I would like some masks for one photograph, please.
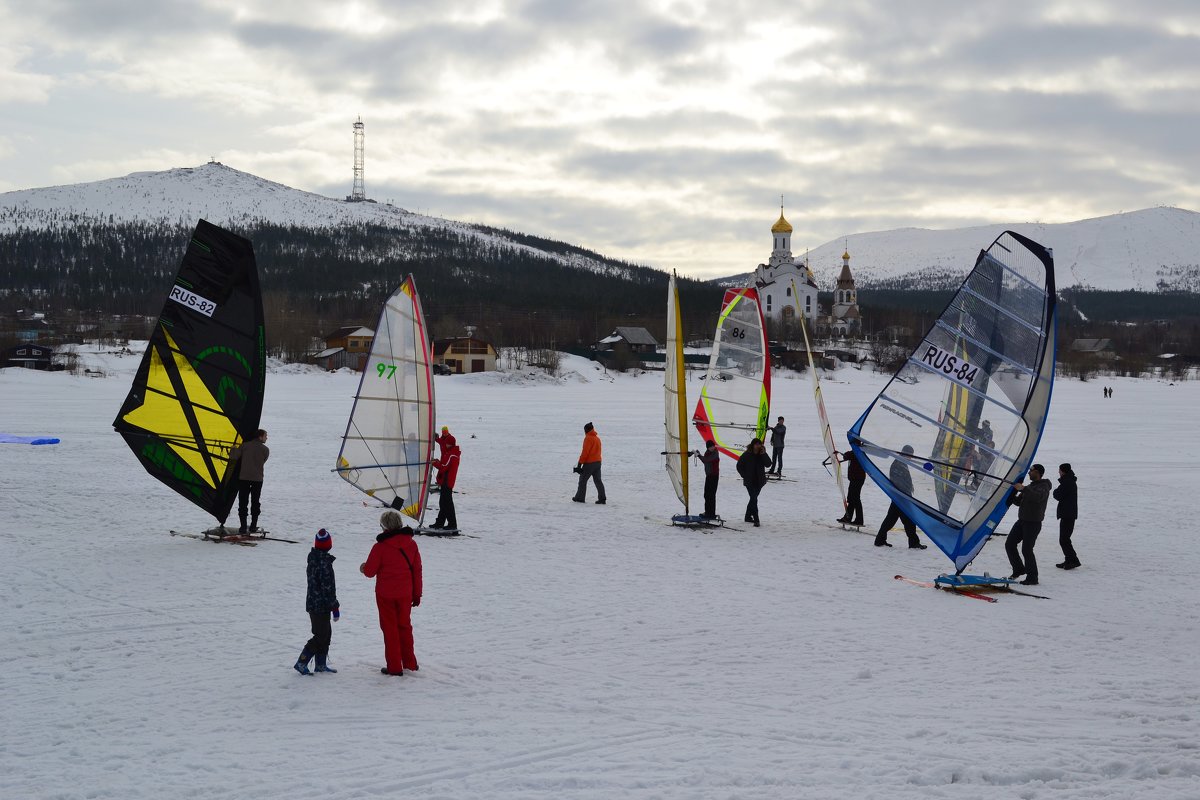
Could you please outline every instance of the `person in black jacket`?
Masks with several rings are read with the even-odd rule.
[[[753,523],[756,528],[760,526],[758,507],[757,503],[759,494],[767,482],[766,473],[771,464],[771,458],[766,454],[763,442],[759,438],[754,438],[747,449],[739,458],[737,464],[737,471],[742,478],[749,496],[744,521]]]
[[[1053,490],[1053,497],[1057,502],[1056,516],[1059,520],[1060,532],[1059,543],[1064,555],[1064,561],[1055,565],[1059,568],[1068,570],[1076,568],[1081,565],[1071,540],[1077,516],[1077,478],[1069,463],[1062,463],[1059,468],[1059,486]]]
[[[308,640],[294,666],[295,670],[303,675],[311,675],[307,664],[316,656],[315,672],[337,673],[328,663],[327,658],[332,635],[331,616],[333,621],[340,619],[340,605],[337,599],[333,563],[335,559],[330,552],[332,545],[332,535],[323,527],[316,535],[307,560],[307,584],[306,607],[311,623],[312,637]]]
[[[915,524],[893,501],[890,505],[873,544],[878,547],[891,547],[892,545],[886,541],[886,537],[893,524],[898,520],[902,522],[910,549],[927,549],[927,545],[922,544],[917,536]],[[902,493],[911,496],[913,492],[913,481],[906,461],[900,457],[895,457],[889,471],[889,478],[893,486]],[[914,452],[912,445],[904,445],[900,456],[911,456]]]
[[[848,464],[849,489],[847,495],[847,503],[844,515],[836,521],[840,523],[854,525],[864,525],[864,514],[861,499],[861,491],[866,479],[866,473],[852,449],[840,454],[842,463]]]
[[[1044,478],[1044,466],[1035,463],[1029,470],[1030,485],[1018,481],[1008,499],[1009,505],[1018,505],[1018,521],[1009,533],[1005,547],[1013,572],[1010,579],[1026,576],[1021,585],[1038,585],[1038,570],[1033,548],[1042,526],[1046,507],[1051,493],[1051,482]],[[1021,549],[1018,555],[1018,545]]]
[[[703,495],[704,499],[704,510],[700,517],[707,519],[713,519],[717,518],[716,509],[716,496],[719,479],[720,453],[714,440],[707,440],[705,453],[697,453],[704,467],[705,479]]]

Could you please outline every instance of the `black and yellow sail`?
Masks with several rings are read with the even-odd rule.
[[[258,428],[263,402],[265,370],[264,313],[256,263],[251,242],[200,219],[195,230],[128,395],[113,424],[150,474],[210,513],[223,524],[237,495],[237,481],[229,461],[229,451]]]

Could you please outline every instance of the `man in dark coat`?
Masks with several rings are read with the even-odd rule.
[[[337,670],[328,665],[327,658],[332,635],[331,616],[334,621],[340,619],[340,605],[336,595],[336,586],[333,565],[335,558],[330,552],[332,545],[332,535],[323,527],[316,535],[307,560],[307,581],[306,610],[310,617],[312,636],[305,645],[294,667],[300,674],[309,675],[308,663],[315,655],[316,661],[315,672],[337,673]]]
[[[737,464],[737,471],[742,478],[749,496],[744,521],[753,523],[756,528],[760,526],[759,514],[757,502],[759,494],[767,482],[766,473],[771,464],[771,458],[766,454],[763,442],[759,438],[754,438],[747,449],[739,458]]]
[[[921,543],[916,533],[916,527],[912,520],[900,510],[894,500],[890,505],[873,544],[878,547],[892,547],[886,540],[888,531],[898,520],[902,522],[910,549],[927,549],[927,546]],[[889,471],[889,480],[903,494],[911,496],[913,492],[913,482],[909,468],[904,458],[895,456]],[[900,456],[911,456],[914,452],[912,445],[904,445]]]
[[[781,475],[782,471],[783,455],[785,445],[786,427],[784,423],[784,417],[781,416],[777,418],[777,424],[769,429],[771,433],[771,445],[772,449],[771,462],[768,474]]]
[[[859,525],[864,524],[864,514],[861,499],[861,491],[866,479],[866,473],[852,449],[839,454],[843,463],[848,465],[848,471],[849,489],[847,495],[847,504],[844,515],[837,521],[844,524]]]
[[[229,456],[230,462],[238,460],[238,513],[240,521],[239,533],[258,532],[257,524],[260,513],[260,499],[264,476],[264,466],[269,457],[269,449],[266,444],[268,436],[266,430],[258,429],[253,437],[231,451]],[[247,524],[248,501],[251,520],[248,529]]]
[[[1059,520],[1060,530],[1060,543],[1064,556],[1064,561],[1055,565],[1059,568],[1069,570],[1081,566],[1071,540],[1077,516],[1077,479],[1070,463],[1062,463],[1059,469],[1059,486],[1053,490],[1053,497],[1057,502],[1056,516]]]
[[[1018,520],[1010,532],[1005,547],[1013,572],[1010,579],[1026,576],[1020,583],[1024,585],[1038,585],[1038,570],[1034,552],[1035,543],[1041,528],[1052,487],[1051,482],[1044,478],[1044,466],[1035,463],[1029,470],[1030,483],[1027,487],[1023,482],[1014,483],[1014,490],[1008,499],[1009,505],[1018,505]]]
[[[700,517],[713,520],[717,517],[716,510],[716,494],[719,481],[720,453],[714,440],[707,440],[705,453],[699,455],[704,468],[705,475],[704,494],[704,510]]]

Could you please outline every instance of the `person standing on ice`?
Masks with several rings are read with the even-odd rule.
[[[1021,480],[1015,484],[1007,502],[1018,507],[1018,520],[1008,535],[1005,547],[1012,569],[1011,581],[1024,575],[1026,579],[1019,582],[1023,585],[1038,585],[1038,570],[1034,552],[1035,543],[1041,528],[1052,487],[1051,482],[1044,478],[1044,466],[1035,463],[1029,470],[1030,485],[1026,486]]]
[[[264,466],[269,457],[269,449],[266,444],[268,435],[266,430],[258,429],[254,437],[231,450],[229,457],[230,462],[238,460],[238,512],[240,523],[239,533],[258,532],[258,519],[261,511],[260,499],[264,476]],[[248,528],[247,523],[248,504],[251,517]]]
[[[1059,520],[1060,534],[1059,542],[1064,555],[1064,561],[1055,565],[1059,568],[1069,570],[1076,568],[1081,565],[1071,540],[1077,516],[1077,479],[1070,463],[1062,463],[1059,468],[1059,486],[1053,489],[1052,497],[1057,501],[1056,516]]]
[[[460,449],[447,431],[443,435],[449,439],[449,443],[444,445],[441,456],[433,462],[433,466],[437,471],[436,482],[439,488],[439,512],[432,528],[440,529],[445,528],[458,529],[453,496],[453,492],[460,461]]]
[[[411,609],[420,605],[423,585],[421,556],[413,537],[413,530],[405,525],[401,514],[393,510],[382,513],[380,521],[383,532],[378,535],[366,561],[360,565],[360,572],[368,578],[376,578],[375,590],[380,624],[384,639],[386,666],[380,670],[383,674],[400,676],[406,668],[415,672],[419,669],[415,654],[411,615]]]
[[[737,471],[742,478],[749,497],[744,519],[745,522],[752,522],[755,527],[760,527],[758,504],[758,497],[762,489],[767,484],[767,471],[771,464],[771,458],[766,454],[763,442],[755,437],[737,461]]]
[[[784,417],[778,416],[776,426],[768,428],[771,432],[771,443],[772,451],[770,467],[766,474],[773,474],[781,476],[782,472],[782,464],[783,452],[785,445],[786,427],[784,423]]]
[[[435,437],[434,441],[439,447],[439,459],[445,456],[447,447],[456,446],[456,440],[449,430],[448,426],[442,426],[440,435]]]
[[[836,521],[840,523],[861,526],[864,522],[864,514],[861,499],[861,491],[866,479],[866,473],[852,449],[839,454],[841,462],[848,465],[849,489],[847,495],[847,503],[844,515]]]
[[[893,501],[890,505],[874,541],[876,547],[891,547],[886,538],[891,528],[898,520],[902,522],[908,541],[908,548],[913,549],[927,549],[927,546],[921,543],[916,533],[916,526],[910,518],[902,512],[898,505]],[[889,472],[889,481],[902,494],[912,497],[914,485],[906,460],[900,457],[894,457]],[[902,449],[901,456],[910,456],[914,454],[913,446],[905,444]]]
[[[606,504],[606,492],[601,477],[602,451],[602,444],[599,436],[595,431],[593,423],[589,422],[584,425],[585,434],[582,448],[575,471],[579,476],[577,492],[571,499],[575,502],[582,503],[586,501],[586,493],[587,483],[590,478],[594,481],[598,496],[595,504]]]
[[[303,675],[311,675],[307,664],[316,656],[315,672],[337,673],[336,669],[330,667],[327,660],[332,632],[331,620],[336,621],[340,619],[340,605],[336,596],[336,586],[333,565],[335,558],[330,552],[332,545],[332,535],[324,527],[317,532],[307,560],[307,582],[306,609],[310,618],[312,636],[305,645],[294,666],[295,670]]]
[[[704,510],[700,517],[713,520],[717,517],[716,508],[716,496],[719,479],[720,453],[714,440],[707,440],[706,449],[703,454],[697,453],[704,467],[705,479],[703,495],[704,499]]]

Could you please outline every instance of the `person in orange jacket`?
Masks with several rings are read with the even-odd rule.
[[[599,436],[595,431],[593,423],[589,422],[584,427],[585,435],[582,449],[577,465],[574,470],[579,476],[578,488],[576,494],[572,498],[573,502],[584,503],[586,498],[586,489],[589,478],[593,480],[597,489],[598,497],[595,504],[606,504],[606,494],[604,485],[601,478],[602,444]]]
[[[416,672],[419,668],[415,655],[410,609],[420,605],[422,593],[422,564],[419,550],[413,538],[413,530],[405,525],[401,513],[389,509],[381,517],[380,522],[383,532],[378,535],[366,561],[360,565],[360,572],[368,578],[376,578],[375,591],[381,629],[384,637],[386,665],[380,672],[389,675],[402,675],[405,668]]]

